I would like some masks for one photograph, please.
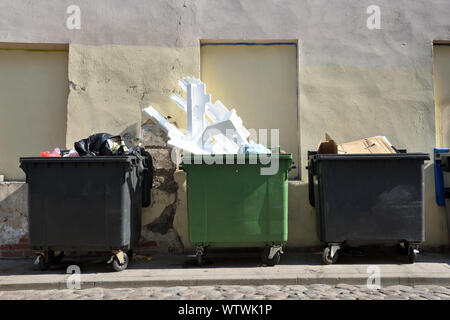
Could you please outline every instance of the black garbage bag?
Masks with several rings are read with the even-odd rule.
[[[151,192],[153,180],[153,167],[152,158],[150,154],[142,148],[141,149],[141,154],[143,159],[144,169],[143,175],[142,196],[142,207],[146,207],[150,206],[151,202]]]
[[[80,156],[110,156],[112,155],[126,152],[128,149],[123,145],[118,146],[122,140],[120,136],[114,136],[110,134],[106,133],[97,133],[79,141],[74,144],[75,149]]]
[[[147,152],[144,148],[138,147],[132,147],[127,151],[118,151],[117,155],[135,155],[138,159],[138,170],[142,175],[142,207],[146,207],[150,206],[151,202],[151,192],[153,181],[153,164],[151,154]]]

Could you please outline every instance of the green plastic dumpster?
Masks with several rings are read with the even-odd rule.
[[[267,163],[268,155],[214,155],[215,163],[211,163],[205,156],[191,156],[182,158],[182,168],[187,172],[187,199],[189,240],[192,246],[196,247],[197,261],[199,265],[203,264],[207,247],[225,248],[250,247],[261,247],[263,251],[262,258],[264,263],[268,265],[274,265],[279,262],[282,251],[282,246],[287,242],[288,232],[288,172],[292,163],[292,155],[280,153],[272,156],[271,163]],[[261,170],[275,171],[270,174]]]

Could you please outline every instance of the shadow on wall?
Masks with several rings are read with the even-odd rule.
[[[151,252],[180,253],[184,250],[183,242],[174,225],[175,216],[178,210],[177,206],[179,185],[175,179],[176,173],[176,168],[171,159],[172,148],[167,145],[168,138],[166,133],[161,130],[158,126],[150,123],[145,123],[142,127],[141,136],[142,146],[151,154],[154,168],[154,178],[151,196],[151,205],[147,208],[143,208],[142,213],[142,225],[140,247],[137,251],[143,253]]]
[[[28,238],[28,219],[27,196],[27,185],[23,182],[4,182],[0,184],[0,250],[2,253],[2,257],[5,252],[24,241],[23,240]],[[26,246],[21,246],[23,250]]]
[[[424,175],[425,185],[425,241],[423,247],[430,248],[441,249],[449,245],[449,236],[446,217],[446,211],[445,207],[439,206],[437,205],[435,197],[435,188],[434,165],[432,160],[425,163]]]
[[[288,238],[287,247],[294,248],[301,248],[316,249],[321,247],[322,245],[317,235],[316,228],[316,214],[315,209],[309,203],[308,181],[289,181],[288,190]]]

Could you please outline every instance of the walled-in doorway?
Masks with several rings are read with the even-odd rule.
[[[436,110],[435,109],[436,117],[436,143],[438,147],[450,147],[450,44],[435,44],[433,48],[434,54],[434,90]]]
[[[19,156],[39,156],[41,151],[52,150],[56,147],[65,147],[67,114],[68,80],[68,48],[61,47],[40,49],[32,46],[25,49],[14,46],[0,44],[0,166],[0,175],[5,175],[5,180],[24,180],[24,173],[19,167]]]
[[[202,42],[201,47],[201,78],[206,84],[207,92],[212,94],[212,101],[220,100],[230,109],[234,108],[248,129],[280,129],[280,145],[285,151],[293,154],[293,158],[298,168],[299,154],[299,133],[297,83],[297,42],[273,43],[222,43]],[[290,178],[299,178],[298,169],[290,171]],[[270,143],[270,132],[267,139]]]

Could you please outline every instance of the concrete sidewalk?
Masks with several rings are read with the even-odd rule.
[[[368,273],[368,267],[374,265],[380,268],[381,286],[396,285],[433,285],[450,286],[450,254],[426,253],[419,255],[416,264],[406,264],[406,256],[400,256],[393,253],[373,253],[362,257],[354,256],[342,256],[337,265],[323,265],[320,253],[302,253],[290,252],[283,255],[280,264],[274,267],[262,266],[257,253],[219,253],[209,254],[206,266],[198,267],[193,256],[183,255],[153,255],[149,262],[145,259],[134,259],[127,270],[114,273],[104,260],[92,258],[66,258],[62,264],[53,266],[48,271],[38,271],[32,259],[10,260],[0,260],[0,290],[55,289],[65,289],[68,276],[66,270],[69,265],[75,264],[81,267],[81,285],[83,289],[95,287],[112,288],[127,288],[161,286],[229,285],[294,285],[323,284],[334,285],[340,283],[366,285],[368,277],[373,273]]]

